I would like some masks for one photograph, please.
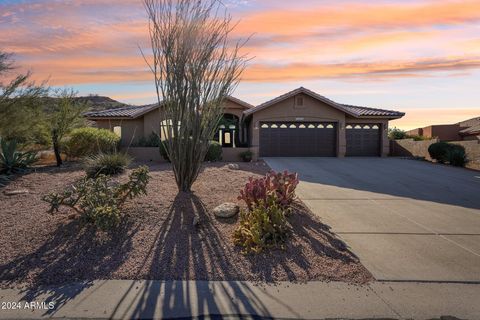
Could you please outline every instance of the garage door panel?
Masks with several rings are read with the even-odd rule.
[[[349,156],[380,156],[380,144],[381,138],[380,125],[374,124],[354,124],[346,126],[346,142],[347,146],[346,155]]]
[[[336,124],[332,123],[280,122],[262,122],[260,128],[260,156],[267,156],[271,157],[284,156],[288,157],[313,156],[336,156],[337,135]]]

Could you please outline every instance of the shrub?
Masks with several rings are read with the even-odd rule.
[[[81,213],[83,219],[87,222],[92,223],[97,227],[103,230],[107,230],[117,226],[120,222],[122,217],[121,208],[127,199],[132,199],[138,196],[146,193],[146,187],[150,178],[148,167],[142,166],[132,171],[129,177],[129,181],[123,184],[116,185],[111,183],[111,181],[106,175],[101,175],[94,179],[86,177],[77,182],[69,189],[60,194],[58,193],[51,193],[45,196],[41,199],[50,204],[50,208],[47,212],[53,213],[57,212],[61,206],[66,206],[72,208]]]
[[[288,208],[295,199],[295,190],[299,182],[298,175],[297,173],[290,173],[286,170],[282,173],[277,173],[271,170],[266,176],[266,189],[276,193],[276,198],[279,204],[284,208]]]
[[[148,137],[141,137],[135,145],[135,146],[140,147],[160,147],[161,143],[161,141],[159,137],[156,133],[152,132]]]
[[[279,205],[286,209],[287,209],[295,198],[295,189],[299,182],[298,175],[295,173],[289,173],[287,170],[282,173],[278,173],[271,171],[264,177],[256,179],[250,177],[243,190],[240,190],[240,195],[237,200],[244,200],[247,205],[250,209],[257,205],[262,201],[265,202],[267,197],[272,194],[274,194],[275,198]]]
[[[205,157],[205,161],[212,161],[212,162],[221,160],[222,158],[222,147],[220,143],[216,141],[210,141],[207,153]]]
[[[246,151],[245,151],[241,153],[240,154],[241,159],[245,162],[250,162],[252,160],[253,156],[253,152],[249,150],[248,150]]]
[[[74,129],[66,143],[66,154],[73,157],[80,157],[92,155],[101,152],[110,153],[115,151],[120,140],[120,137],[113,132],[106,129],[100,129],[88,127],[89,128],[84,128]]]
[[[389,139],[393,140],[406,139],[407,137],[407,133],[403,130],[396,128],[392,128],[394,129],[389,129],[389,131],[388,135]]]
[[[8,141],[5,139],[0,138],[0,174],[8,175],[14,173],[20,172],[25,170],[34,163],[39,160],[38,159],[35,152],[23,152],[17,151],[17,144],[16,140],[12,140]]]
[[[450,165],[461,167],[464,167],[467,162],[466,152],[464,147],[460,145],[450,144],[450,147],[447,154],[447,161],[448,161]]]
[[[443,163],[447,161],[447,158],[450,146],[451,145],[446,142],[438,142],[431,144],[428,149],[429,154],[431,158],[437,160],[439,163]]]
[[[289,229],[284,210],[277,202],[273,194],[268,196],[266,202],[262,200],[249,211],[242,210],[240,214],[240,224],[234,233],[234,244],[244,247],[242,252],[246,254],[251,252],[258,253],[265,249],[275,247],[283,249],[289,233]]]
[[[101,174],[106,175],[112,175],[122,173],[131,162],[131,157],[127,154],[115,152],[116,153],[101,153],[87,158],[86,163],[86,172],[88,177],[95,177]]]

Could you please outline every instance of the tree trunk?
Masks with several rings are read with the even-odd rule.
[[[60,150],[57,132],[58,131],[54,130],[52,132],[52,139],[54,152],[56,160],[56,164],[58,168],[59,167],[61,166],[63,162],[61,158]]]

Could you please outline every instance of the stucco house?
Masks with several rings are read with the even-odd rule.
[[[280,156],[293,157],[308,156],[331,157],[358,156],[385,156],[389,153],[388,127],[389,121],[403,117],[404,113],[396,111],[341,104],[305,88],[301,87],[257,106],[253,106],[239,99],[230,96],[225,98],[224,116],[215,139],[219,141],[226,151],[250,149],[258,157],[275,157]],[[159,134],[161,123],[167,119],[160,119],[159,105],[155,104],[139,107],[135,106],[103,111],[86,113],[86,118],[95,122],[98,127],[113,130],[118,133],[124,146],[130,145],[140,138],[154,133]]]
[[[416,135],[423,136],[429,138],[437,138],[442,141],[457,141],[466,140],[464,141],[473,140],[480,141],[480,117],[476,117],[453,124],[439,125],[431,125],[426,127],[413,129],[406,132],[410,135]]]

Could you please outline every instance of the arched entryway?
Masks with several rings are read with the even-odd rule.
[[[219,123],[216,135],[215,136],[215,140],[219,142],[224,148],[236,148],[239,144],[239,117],[233,114],[225,113]]]

